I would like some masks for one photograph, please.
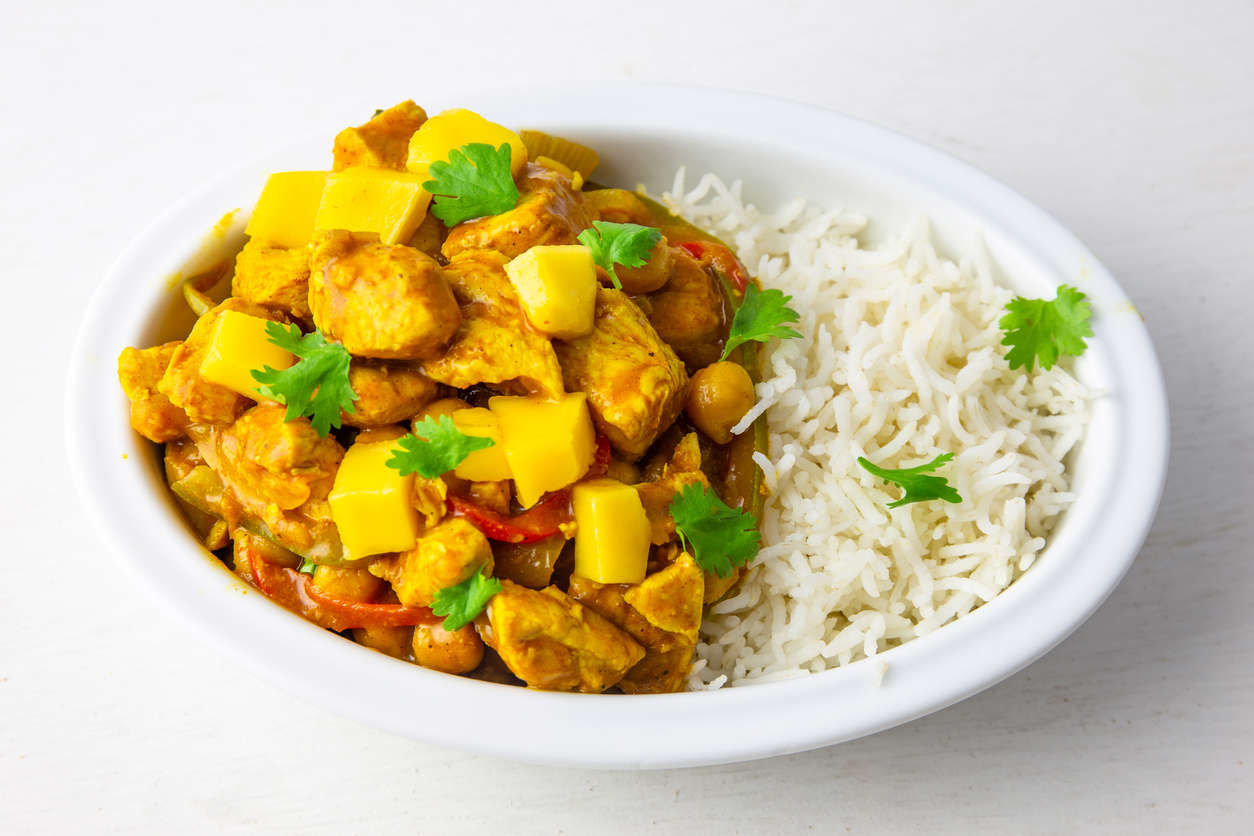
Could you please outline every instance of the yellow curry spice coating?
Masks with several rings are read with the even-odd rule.
[[[385,359],[421,359],[439,355],[458,328],[462,316],[442,268],[431,258],[409,247],[380,244],[369,236],[337,230],[320,234],[314,246],[309,289],[309,302],[315,324],[328,338],[341,342],[352,355]]]

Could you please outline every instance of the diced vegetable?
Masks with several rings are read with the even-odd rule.
[[[519,134],[530,157],[538,163],[542,157],[557,163],[568,169],[568,176],[571,171],[578,172],[586,179],[598,165],[599,156],[595,150],[583,145],[561,137],[534,130],[521,130]]]
[[[258,384],[251,374],[252,369],[269,367],[278,370],[288,369],[296,359],[293,354],[270,341],[267,328],[271,321],[263,318],[228,310],[221,313],[217,318],[210,336],[210,340],[200,366],[200,374],[205,380],[228,388],[246,397],[257,399],[264,397],[258,390]]]
[[[406,243],[425,217],[432,195],[421,186],[427,178],[426,173],[399,172],[380,168],[352,167],[328,175],[314,222],[315,230],[333,229],[378,233],[383,244]]]
[[[418,522],[412,501],[413,474],[404,476],[386,464],[396,449],[395,441],[351,445],[346,453],[337,473],[329,499],[332,517],[337,527],[345,552],[353,558],[414,548],[418,535]]]
[[[558,339],[574,339],[588,334],[593,328],[597,283],[595,268],[591,251],[583,245],[543,245],[532,247],[513,259],[504,268],[518,294],[527,318],[537,330]]]
[[[410,138],[408,161],[409,170],[417,174],[425,174],[429,163],[448,160],[450,152],[471,143],[485,143],[495,148],[508,143],[511,150],[510,170],[516,176],[527,161],[527,149],[518,134],[469,110],[463,109],[452,109],[443,112],[427,120]]]
[[[575,541],[575,574],[601,584],[620,583],[638,583],[644,580],[651,542],[651,529],[639,496],[634,488],[612,479],[597,479],[576,484],[572,491],[572,504],[577,527]]]
[[[244,232],[254,239],[272,246],[290,248],[305,246],[312,241],[315,219],[326,182],[327,173],[319,171],[278,172],[268,178]]]
[[[512,478],[502,443],[499,420],[496,415],[486,408],[473,408],[456,411],[450,416],[454,426],[465,435],[487,438],[493,440],[493,446],[472,452],[454,469],[455,475],[466,480],[482,482],[492,482]]]
[[[502,396],[490,398],[489,408],[499,419],[504,453],[514,480],[519,503],[524,507],[533,506],[546,492],[563,488],[583,476],[593,460],[596,448],[595,433],[587,406],[585,392],[566,394],[558,401],[545,401],[522,397]]]

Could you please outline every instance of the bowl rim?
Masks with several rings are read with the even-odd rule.
[[[71,469],[83,504],[113,550],[176,617],[257,674],[294,694],[373,726],[436,744],[531,762],[606,768],[659,768],[735,762],[801,751],[860,737],[931,713],[988,687],[1030,664],[1068,636],[1095,611],[1124,576],[1149,530],[1164,485],[1168,453],[1168,415],[1164,383],[1147,331],[1138,316],[1097,318],[1093,343],[1101,346],[1113,380],[1121,382],[1117,435],[1104,492],[1078,525],[1069,527],[1065,556],[1051,542],[1034,568],[995,599],[943,628],[864,661],[811,676],[711,692],[623,696],[540,692],[447,676],[356,647],[263,599],[193,541],[137,460],[151,445],[130,431],[112,363],[152,306],[150,278],[170,275],[223,209],[222,190],[287,154],[288,148],[234,169],[176,202],[126,248],[92,297],[76,337],[66,389],[65,429]],[[463,105],[498,114],[526,101],[532,124],[552,128],[565,124],[616,130],[672,131],[681,116],[687,129],[717,132],[728,126],[802,154],[835,150],[897,175],[999,229],[1047,264],[1062,258],[1087,265],[1086,286],[1110,303],[1131,303],[1113,277],[1076,237],[1034,204],[979,170],[921,142],[829,110],[757,94],[673,85],[618,82],[500,90],[461,97]],[[440,712],[423,711],[414,698],[440,700]],[[762,134],[765,125],[787,126],[787,136]],[[650,108],[633,107],[647,94]]]

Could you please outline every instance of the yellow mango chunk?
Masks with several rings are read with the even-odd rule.
[[[591,251],[584,245],[535,245],[511,260],[504,268],[517,292],[528,319],[536,329],[552,337],[572,340],[592,332],[598,283]]]
[[[267,180],[245,230],[246,234],[266,245],[284,248],[295,248],[307,245],[312,241],[315,219],[327,178],[326,171],[295,171],[272,174]]]
[[[575,539],[575,574],[601,584],[627,583],[636,584],[644,581],[651,542],[651,529],[636,488],[613,479],[602,478],[576,484],[572,491],[572,506],[577,527]]]
[[[595,433],[587,406],[585,392],[564,395],[560,400],[548,401],[523,397],[501,396],[490,398],[489,409],[499,419],[503,450],[514,480],[518,502],[525,508],[535,504],[544,493],[565,487],[583,476],[592,462],[595,451]]]
[[[511,478],[511,472],[504,453],[498,417],[488,409],[483,408],[459,409],[452,413],[450,417],[455,427],[465,435],[491,438],[494,442],[494,446],[472,452],[454,469],[455,475],[466,480],[486,482],[497,481]]]
[[[251,375],[252,370],[262,370],[268,366],[277,370],[287,369],[294,361],[294,355],[267,340],[266,327],[270,320],[234,311],[225,311],[219,314],[210,334],[209,343],[198,370],[203,379],[230,389],[246,397],[258,400],[266,399],[257,390],[258,385]]]
[[[413,474],[402,476],[399,471],[386,465],[397,446],[393,440],[353,445],[348,448],[338,470],[328,499],[332,518],[337,528],[346,554],[354,559],[376,554],[409,550],[416,545],[420,525],[413,505]]]
[[[483,143],[496,147],[508,143],[511,150],[511,173],[516,176],[528,160],[527,149],[519,135],[505,127],[489,121],[478,114],[466,109],[455,109],[445,111],[427,120],[410,138],[407,166],[411,172],[424,173],[427,166],[432,162],[448,160],[450,152],[470,143]]]
[[[377,233],[382,243],[390,245],[407,242],[425,217],[432,195],[421,187],[427,177],[423,174],[400,172],[379,168],[351,167],[328,175],[314,222],[315,230],[340,229],[355,232]]]

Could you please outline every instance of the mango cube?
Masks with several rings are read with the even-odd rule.
[[[491,438],[494,442],[493,446],[472,452],[455,468],[454,473],[460,478],[472,481],[491,482],[512,478],[502,443],[499,420],[489,409],[481,408],[456,410],[450,417],[455,427],[465,435]]]
[[[325,185],[327,173],[319,171],[295,171],[272,174],[267,180],[245,230],[246,234],[263,244],[284,248],[295,248],[307,245],[312,241],[315,219]]]
[[[538,331],[559,339],[573,339],[587,335],[593,328],[598,283],[591,251],[585,245],[544,245],[532,247],[510,261],[505,270],[518,294],[528,319]]]
[[[337,528],[346,554],[354,559],[382,553],[404,551],[414,547],[418,539],[419,525],[413,502],[413,474],[402,476],[399,471],[386,465],[397,446],[393,440],[352,445],[347,451],[339,467],[328,499],[332,518]]]
[[[314,222],[314,230],[338,229],[378,234],[382,243],[390,245],[407,242],[425,217],[432,195],[421,187],[427,176],[378,168],[352,167],[328,175]]]
[[[593,461],[595,450],[595,433],[587,406],[585,392],[564,395],[560,400],[550,401],[511,396],[500,396],[489,399],[489,409],[499,419],[502,444],[520,505],[529,507],[537,502],[544,493],[565,487],[583,476]]]
[[[230,389],[246,397],[258,400],[265,399],[258,390],[258,384],[251,375],[252,370],[261,370],[267,367],[280,370],[290,367],[295,359],[292,354],[269,341],[266,331],[269,320],[235,311],[224,311],[217,315],[199,371],[203,379]]]
[[[516,176],[527,161],[527,150],[521,138],[516,133],[469,110],[463,109],[454,109],[445,111],[427,120],[410,138],[407,166],[411,172],[424,173],[426,168],[432,162],[448,160],[450,152],[470,143],[484,143],[496,148],[508,142],[511,150],[511,173]]]
[[[635,487],[607,478],[592,480],[575,485],[572,492],[572,506],[577,527],[575,539],[575,574],[601,584],[627,583],[636,584],[644,581],[651,542],[651,528]]]

